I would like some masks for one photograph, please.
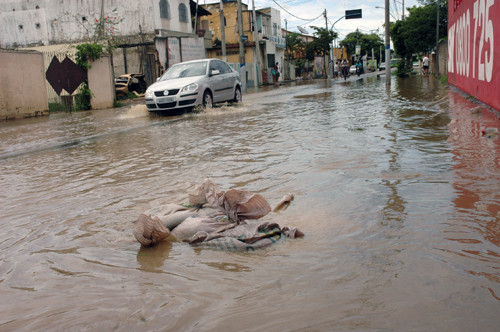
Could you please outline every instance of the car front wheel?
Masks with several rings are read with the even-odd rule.
[[[203,106],[206,108],[212,108],[213,106],[213,101],[211,93],[209,91],[205,91],[203,95]]]

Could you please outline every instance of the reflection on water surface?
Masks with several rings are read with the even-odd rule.
[[[140,104],[117,109],[53,115],[49,117],[0,123],[0,198],[2,206],[0,245],[0,287],[2,295],[0,330],[138,330],[200,331],[242,329],[258,331],[275,329],[327,331],[336,330],[422,330],[493,331],[498,326],[500,242],[498,227],[500,206],[499,138],[482,136],[483,128],[500,126],[496,114],[486,109],[470,111],[478,106],[432,78],[394,79],[388,92],[383,77],[346,82],[316,81],[251,91],[244,95],[244,104],[166,117],[150,116]],[[295,199],[287,210],[264,217],[283,225],[299,227],[306,235],[304,239],[282,241],[268,249],[250,253],[231,253],[198,249],[179,242],[166,242],[152,248],[141,248],[132,236],[129,224],[147,209],[168,202],[186,202],[188,188],[209,176],[222,188],[242,188],[260,193],[274,206],[286,192],[295,193]]]

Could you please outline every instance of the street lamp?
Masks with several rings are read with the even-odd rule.
[[[389,12],[390,16],[396,21],[398,20],[393,14]],[[380,9],[385,9],[384,7],[380,6],[375,6],[375,8]]]

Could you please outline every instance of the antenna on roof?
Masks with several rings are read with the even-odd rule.
[[[299,26],[297,26],[297,28],[300,32],[304,34],[308,34],[308,31],[305,29]]]

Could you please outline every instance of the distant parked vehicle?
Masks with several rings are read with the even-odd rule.
[[[204,59],[179,63],[172,66],[153,84],[147,90],[145,96],[145,101],[148,111],[153,112],[162,112],[186,108],[192,108],[199,105],[210,108],[215,103],[219,103],[228,101],[235,102],[242,102],[241,83],[239,73],[233,69],[224,61],[217,59]]]
[[[356,74],[356,65],[352,65],[353,66],[350,66],[349,72],[352,76],[352,74]]]
[[[115,78],[115,93],[117,99],[124,99],[128,98],[129,94],[133,94],[139,97],[144,96],[147,86],[145,79],[143,74],[125,74]]]
[[[386,69],[386,65],[385,62],[381,62],[379,65],[379,70],[382,71]]]

